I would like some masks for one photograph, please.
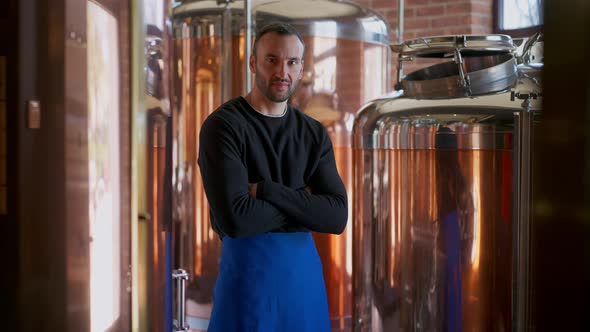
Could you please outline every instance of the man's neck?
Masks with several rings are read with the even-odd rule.
[[[251,106],[261,113],[266,115],[273,116],[279,116],[284,114],[287,105],[287,101],[278,103],[270,100],[263,95],[254,88],[245,98]]]

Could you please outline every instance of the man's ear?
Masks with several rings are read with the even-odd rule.
[[[253,74],[257,73],[256,72],[255,68],[256,70],[255,62],[256,60],[254,55],[251,55],[249,61],[249,65],[251,73]]]

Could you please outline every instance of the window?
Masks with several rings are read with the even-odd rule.
[[[91,331],[106,331],[119,318],[121,309],[119,300],[121,284],[120,217],[120,156],[119,123],[120,113],[119,56],[118,23],[116,17],[101,5],[92,1],[87,1],[87,52],[88,74],[88,154],[89,190],[90,250],[90,311]]]
[[[495,3],[495,32],[509,35],[513,37],[527,37],[538,31],[541,31],[544,23],[544,0],[496,0]]]

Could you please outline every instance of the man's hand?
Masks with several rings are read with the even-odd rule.
[[[312,192],[312,190],[310,186],[306,186],[305,189],[307,192],[311,194]]]
[[[257,184],[259,183],[250,183],[249,186],[249,192],[251,197],[256,198],[257,190]]]

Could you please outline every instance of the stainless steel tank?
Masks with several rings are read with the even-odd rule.
[[[188,301],[187,311],[190,316],[208,319],[211,308],[213,283],[216,277],[221,242],[210,227],[208,207],[197,165],[198,135],[202,121],[224,101],[247,92],[246,53],[246,32],[243,1],[184,1],[173,8],[173,27],[175,38],[175,69],[173,107],[175,111],[177,218],[181,231],[176,236],[177,262],[191,273],[191,278],[187,291]],[[345,183],[352,206],[352,155],[351,140],[353,113],[364,103],[390,90],[388,70],[390,59],[388,24],[375,13],[355,4],[341,1],[251,1],[252,21],[256,27],[275,20],[291,23],[302,35],[306,45],[304,64],[305,76],[290,102],[323,123],[327,127],[333,142],[339,171]],[[335,329],[351,328],[352,300],[352,228],[348,227],[342,236],[315,235],[316,244],[323,262],[330,309]]]
[[[391,47],[399,53],[400,73],[404,63],[423,57],[437,58],[442,62],[399,77],[396,91],[391,96],[373,101],[364,106],[356,116],[354,126],[354,218],[353,250],[354,318],[356,331],[506,331],[525,329],[528,317],[528,275],[530,188],[530,146],[534,120],[541,109],[540,67],[537,49],[542,45],[539,36],[529,39],[518,49],[511,37],[503,35],[465,35],[421,38]]]

